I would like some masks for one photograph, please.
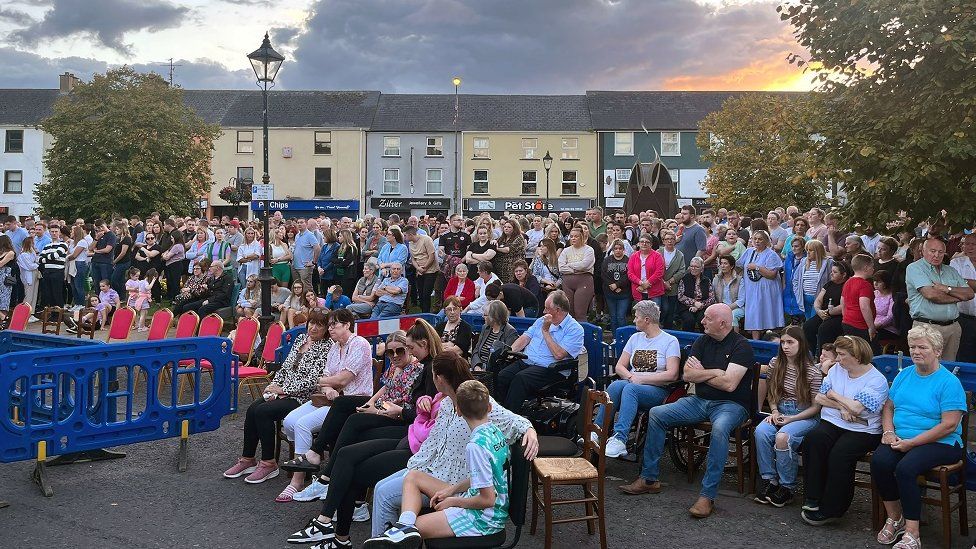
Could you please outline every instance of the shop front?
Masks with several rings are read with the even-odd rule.
[[[396,214],[404,219],[412,215],[421,216],[426,214],[431,216],[448,215],[452,201],[448,198],[411,198],[389,197],[373,197],[370,201],[370,209],[378,213],[381,218],[386,219],[392,214]]]
[[[530,213],[546,215],[551,213],[570,212],[573,217],[582,218],[587,210],[592,207],[593,201],[589,198],[537,200],[514,198],[469,198],[464,200],[464,215],[468,217],[474,216],[486,211],[493,217],[497,218],[505,214],[526,214]]]
[[[358,216],[360,203],[356,200],[269,200],[269,201],[251,201],[251,208],[257,217],[264,217],[262,213],[265,208],[265,202],[267,202],[271,212],[280,211],[284,217],[289,218],[304,217],[302,218],[317,217],[323,214],[329,217],[334,218],[346,216],[354,218]]]

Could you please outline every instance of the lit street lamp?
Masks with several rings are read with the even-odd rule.
[[[455,184],[454,201],[455,199],[455,213],[462,213],[461,201],[462,199],[461,180],[458,159],[458,137],[459,133],[458,129],[459,123],[459,87],[462,81],[460,77],[455,76],[452,80],[455,90],[455,103],[454,126],[454,150]]]
[[[549,203],[550,197],[549,190],[550,174],[550,170],[552,166],[553,158],[548,150],[543,159],[543,163],[546,174],[546,212],[550,207]]]
[[[269,85],[273,87],[275,78],[284,60],[283,56],[274,50],[271,46],[267,32],[260,47],[247,56],[256,76],[258,85],[262,87],[263,103],[263,171],[262,182],[266,185],[270,183],[269,168],[268,94]],[[271,312],[271,288],[273,281],[272,270],[270,265],[271,251],[269,230],[270,220],[270,205],[268,200],[261,200],[264,213],[263,233],[264,243],[264,259],[260,270],[259,279],[261,287],[261,309],[262,313],[260,318],[262,333],[266,333],[273,318]]]

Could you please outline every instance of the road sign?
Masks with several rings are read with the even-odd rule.
[[[251,186],[252,194],[251,200],[274,200],[274,184],[255,184]]]

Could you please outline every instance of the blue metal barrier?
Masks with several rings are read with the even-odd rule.
[[[72,454],[164,438],[181,437],[180,469],[185,470],[186,441],[189,434],[216,430],[220,425],[221,418],[236,409],[236,358],[231,352],[231,341],[225,338],[203,337],[105,345],[71,345],[69,337],[52,340],[33,334],[28,337],[0,337],[0,349],[21,349],[4,354],[0,371],[0,409],[9,410],[0,419],[0,463],[38,459],[36,474],[42,475],[46,455]],[[177,382],[187,378],[193,379],[193,399],[187,403],[179,403]],[[200,375],[206,372],[213,375],[212,393],[201,399]],[[160,391],[163,376],[169,377],[169,391]],[[53,493],[42,478],[38,478],[47,495]],[[43,348],[43,343],[51,343],[55,348]],[[209,369],[201,366],[202,360],[209,362]],[[168,403],[159,397],[168,395]]]

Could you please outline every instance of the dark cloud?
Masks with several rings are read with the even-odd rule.
[[[282,68],[281,83],[289,88],[378,89],[389,92],[417,92],[450,91],[450,78],[456,74],[464,78],[463,90],[476,93],[577,93],[586,89],[644,89],[658,87],[677,75],[729,73],[759,58],[783,58],[791,45],[787,31],[775,12],[776,0],[718,7],[702,5],[694,0],[532,0],[399,0],[320,0],[315,3],[300,35],[294,40],[295,52]]]
[[[271,6],[274,2],[274,0],[220,0],[229,4],[249,6]]]
[[[17,25],[28,25],[34,22],[34,19],[28,14],[18,10],[0,8],[0,21],[5,21],[13,23]]]
[[[130,46],[124,43],[126,33],[145,29],[154,31],[178,26],[188,16],[190,9],[175,5],[166,0],[53,0],[51,9],[45,12],[43,19],[11,34],[14,39],[32,46],[45,39],[53,39],[78,35],[91,35],[102,45],[125,54],[131,54]]]

